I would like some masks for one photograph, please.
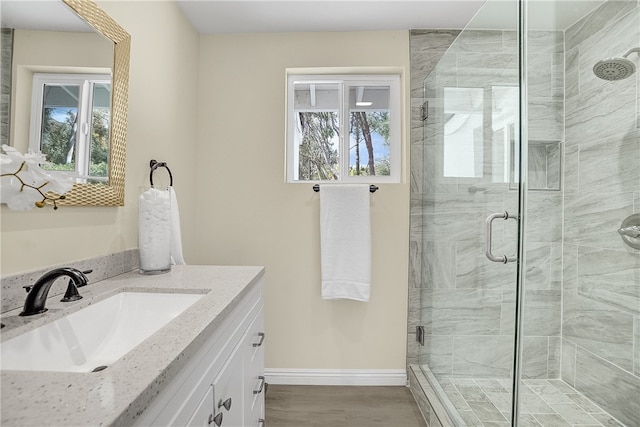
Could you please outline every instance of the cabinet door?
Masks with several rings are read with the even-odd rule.
[[[238,352],[236,347],[236,350],[229,358],[227,362],[216,378],[213,383],[213,388],[214,416],[217,417],[222,414],[221,421],[219,426],[228,427],[243,427],[243,361],[242,354]]]
[[[244,355],[245,409],[245,420],[246,426],[251,427],[258,425],[258,420],[264,417],[264,398],[265,390],[264,367],[264,350],[265,344],[263,312],[261,308],[255,319],[249,328],[243,340]]]
[[[249,420],[246,424],[246,427],[264,427],[265,425],[264,418],[265,420],[264,405],[264,397],[255,400],[255,404],[252,411],[250,415],[248,415]]]
[[[213,388],[214,387],[210,386],[207,393],[200,403],[198,407],[194,413],[192,417],[187,424],[188,427],[209,427],[212,423],[214,412],[214,407]]]

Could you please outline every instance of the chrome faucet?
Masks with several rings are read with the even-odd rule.
[[[88,284],[88,279],[84,273],[91,273],[91,270],[84,272],[78,270],[74,268],[65,267],[52,270],[46,273],[41,277],[31,286],[24,286],[28,293],[23,310],[19,316],[28,316],[43,313],[48,310],[45,307],[46,300],[50,289],[55,280],[62,276],[67,276],[70,278],[65,295],[61,301],[74,301],[83,298],[78,292],[77,288]]]

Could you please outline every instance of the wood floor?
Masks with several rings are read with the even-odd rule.
[[[267,426],[272,427],[313,427],[317,426],[348,427],[373,427],[377,426],[394,427],[427,427],[409,388],[399,386],[389,387],[321,386],[288,386],[270,384],[267,390],[265,405]]]

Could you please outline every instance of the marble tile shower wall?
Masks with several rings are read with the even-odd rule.
[[[529,190],[528,194],[526,239],[527,245],[527,260],[524,292],[523,325],[523,378],[558,378],[560,374],[562,279],[562,206],[563,194],[559,179],[560,174],[559,159],[553,167],[549,167],[551,158],[561,152],[564,136],[564,33],[559,31],[529,31],[527,35],[528,51],[527,63],[528,67],[528,137],[532,148],[529,152]],[[512,340],[514,322],[513,315],[515,308],[514,273],[509,278],[509,288],[503,292],[501,335],[508,334]],[[517,211],[517,197],[509,196],[505,203],[508,210]],[[545,147],[546,154],[538,157],[539,147]],[[514,244],[514,231],[509,233],[510,245]],[[541,190],[546,188],[557,188],[558,192]],[[542,181],[536,178],[544,174]]]
[[[564,238],[562,378],[625,424],[632,426],[640,426],[640,399],[629,396],[640,396],[640,252],[624,245],[615,231],[625,217],[640,210],[640,72],[624,80],[608,82],[596,78],[590,69],[596,62],[607,57],[620,56],[629,49],[640,45],[640,4],[634,1],[609,1],[566,31],[566,118]],[[630,57],[636,65],[640,65],[637,57]]]
[[[412,30],[410,34],[411,80],[411,125],[410,148],[410,201],[411,205],[410,234],[409,289],[408,313],[407,366],[418,364],[420,348],[416,341],[415,328],[422,323],[420,317],[422,277],[422,207],[424,198],[423,189],[424,176],[423,171],[423,144],[424,140],[423,123],[420,118],[420,107],[424,100],[424,79],[432,70],[458,35],[460,31],[454,30]]]
[[[425,346],[408,353],[412,358],[422,352],[422,359],[437,376],[506,377],[511,374],[515,297],[515,266],[489,263],[484,254],[485,219],[491,212],[517,211],[517,192],[509,189],[509,183],[495,183],[492,176],[471,179],[443,177],[443,87],[480,88],[485,89],[485,117],[491,117],[491,87],[496,86],[518,86],[518,68],[516,34],[508,31],[470,31],[466,30],[455,42],[439,63],[437,72],[429,74],[423,93],[423,80],[414,82],[412,93],[413,116],[411,184],[412,215],[410,271],[411,294],[409,333],[415,328],[411,321],[424,324],[427,335]],[[531,221],[527,237],[530,243],[525,312],[525,376],[531,378],[558,378],[560,365],[560,351],[562,199],[561,192],[532,192],[532,205],[538,219]],[[563,134],[563,34],[559,32],[537,32],[532,40],[530,61],[536,65],[532,77],[532,134],[539,141],[561,141]],[[494,232],[494,250],[501,253],[516,253],[516,222],[498,225]],[[424,128],[419,118],[419,106],[425,99],[429,101],[429,117]],[[422,38],[412,37],[412,59],[417,45],[428,41],[431,33],[424,33]],[[491,124],[485,120],[484,139],[491,141]],[[414,303],[421,297],[422,307]]]
[[[11,90],[12,66],[2,66],[0,74],[0,144],[9,144],[9,122],[11,98]],[[3,65],[12,64],[13,44],[13,29],[7,28],[0,28],[0,61]]]

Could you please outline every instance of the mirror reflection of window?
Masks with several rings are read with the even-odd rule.
[[[516,130],[519,126],[519,89],[515,86],[493,86],[491,89],[492,111],[491,119],[492,133],[492,142],[491,153],[492,157],[491,168],[491,178],[492,182],[500,182],[505,183],[517,181],[517,164],[512,160],[514,153],[512,152],[517,145],[515,140],[517,136]]]
[[[49,163],[43,167],[53,170],[65,171],[76,176],[79,182],[106,182],[108,177],[109,136],[111,88],[110,75],[50,74],[41,74],[35,73],[33,81],[33,91],[30,142],[30,150],[45,154]]]
[[[110,82],[93,82],[93,102],[90,104],[91,108],[90,140],[88,144],[89,150],[89,176],[108,179],[109,150],[110,144],[110,112],[111,86]]]
[[[444,177],[481,178],[486,182],[505,183],[517,181],[517,166],[513,160],[514,150],[517,146],[515,139],[518,126],[518,88],[514,86],[493,86],[484,88],[444,87]]]
[[[38,151],[42,152],[50,163],[42,167],[52,170],[62,170],[73,171],[75,167],[75,147],[77,128],[78,104],[80,89],[79,85],[51,85],[45,84],[43,88],[42,122]]]
[[[468,88],[444,87],[444,177],[483,177],[484,142],[483,138],[484,102],[484,88]]]

